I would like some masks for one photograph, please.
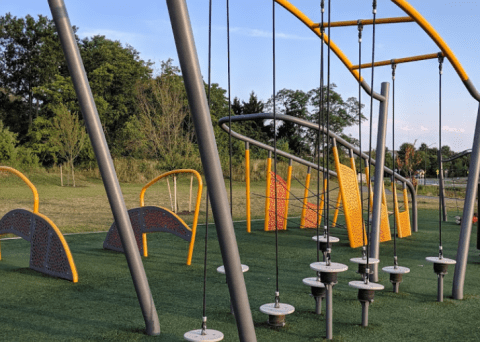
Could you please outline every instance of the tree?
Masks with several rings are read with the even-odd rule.
[[[58,154],[62,159],[66,159],[71,169],[73,182],[73,187],[75,187],[74,161],[77,158],[84,146],[86,141],[86,131],[77,114],[69,111],[65,105],[61,104],[54,107],[53,110],[56,116],[53,118],[52,123],[51,135],[49,139],[50,144],[58,147]]]
[[[6,122],[20,134],[19,139],[23,140],[28,128],[32,125],[34,115],[38,115],[40,103],[33,93],[34,88],[47,82],[61,72],[67,72],[63,54],[53,21],[43,16],[39,15],[37,20],[28,14],[25,18],[17,18],[8,13],[0,18],[0,86],[5,93],[20,97],[25,104],[16,108],[11,108]]]
[[[422,154],[418,151],[415,150],[416,139],[413,144],[409,143],[403,143],[400,148],[397,154],[396,159],[396,164],[399,169],[406,175],[411,179],[413,184],[416,185],[416,180],[414,176],[415,172],[422,161]]]
[[[130,124],[137,127],[144,143],[140,148],[144,148],[143,153],[162,162],[164,167],[171,169],[181,168],[193,165],[198,166],[198,154],[193,143],[193,132],[184,131],[184,124],[190,114],[182,77],[178,68],[172,65],[172,59],[162,63],[161,73],[157,78],[138,82],[136,92],[136,103],[138,107],[138,121],[130,121]]]
[[[290,116],[302,119],[308,119],[309,115],[308,105],[310,100],[310,94],[299,90],[281,89],[283,90],[278,91],[275,98],[276,113]],[[296,155],[304,157],[310,153],[309,145],[305,141],[306,130],[299,125],[289,121],[284,121],[278,124],[276,128],[278,140],[285,140],[288,144],[289,149],[293,151]],[[273,110],[273,98],[268,101],[269,110]]]

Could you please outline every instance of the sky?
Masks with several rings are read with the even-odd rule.
[[[159,70],[161,62],[172,58],[178,66],[178,58],[165,1],[85,0],[65,0],[71,23],[79,28],[78,34],[81,38],[99,35],[133,46],[144,60],[154,61]],[[271,97],[273,88],[272,45],[272,1],[258,0],[230,0],[230,36],[231,96],[246,101],[253,90],[260,100],[266,101]],[[398,65],[395,82],[395,150],[403,142],[439,146],[439,121],[438,60],[431,60]],[[276,75],[276,90],[287,89],[308,91],[319,86],[320,62],[320,41],[313,32],[281,6],[276,5]],[[409,0],[411,4],[427,19],[451,48],[475,86],[480,90],[480,1],[422,0]],[[442,145],[449,145],[453,151],[462,151],[472,147],[478,104],[470,95],[449,62],[445,60],[442,82]],[[385,60],[439,52],[439,48],[416,23],[377,25],[375,45],[375,61]],[[212,39],[212,81],[227,90],[227,30],[226,1],[213,0]],[[198,54],[203,76],[207,81],[208,49],[208,0],[187,0]],[[366,19],[372,19],[372,0],[332,0],[331,5],[331,21]],[[332,52],[330,67],[330,79],[344,99],[359,96],[358,83]],[[3,13],[10,13],[18,17],[44,15],[52,17],[46,0],[22,0],[14,1],[0,0]],[[331,38],[354,64],[358,64],[358,35],[356,27],[331,28]],[[320,22],[319,0],[290,0],[291,3],[315,22]],[[377,18],[405,16],[404,12],[390,1],[378,1]],[[366,26],[363,33],[362,63],[372,62],[372,26]],[[381,82],[392,83],[390,65],[374,69],[374,90],[380,92]],[[387,148],[392,149],[392,101],[389,102]],[[378,119],[378,101],[373,102],[373,145],[375,145]],[[364,116],[370,117],[370,97],[362,90],[361,99],[365,106]],[[367,149],[369,125],[369,119],[362,126],[363,151]],[[358,127],[347,128],[347,133],[358,139]],[[371,84],[371,70],[365,69],[362,73],[367,82]]]

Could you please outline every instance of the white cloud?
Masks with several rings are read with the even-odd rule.
[[[407,126],[404,126],[400,128],[401,130],[408,131],[414,130],[414,128],[410,128],[407,124]]]
[[[429,129],[423,126],[421,126],[421,130],[424,131],[429,131]]]
[[[465,131],[465,129],[461,128],[456,128],[450,127],[446,125],[442,127],[443,132],[444,131],[458,133],[464,133]]]

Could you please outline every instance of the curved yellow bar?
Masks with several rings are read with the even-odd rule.
[[[73,257],[70,250],[68,245],[63,235],[56,225],[55,225],[53,221],[51,220],[46,216],[42,214],[37,212],[35,214],[41,217],[51,225],[51,226],[57,234],[58,237],[61,242],[66,254],[69,263],[72,271],[73,284],[78,282],[78,275],[75,263],[74,262]]]
[[[192,230],[192,235],[189,247],[187,262],[187,266],[191,264],[196,234],[196,230],[198,222],[198,218],[200,210],[201,197],[203,188],[203,183],[202,179],[200,175],[196,170],[190,169],[182,169],[178,170],[173,170],[165,173],[157,177],[144,186],[141,191],[140,196],[140,206],[143,207],[144,205],[144,196],[147,189],[161,179],[173,174],[188,173],[194,174],[197,179],[198,183],[197,197],[196,201],[194,217],[191,230]],[[147,252],[146,233],[142,237],[144,248],[144,256]],[[172,212],[180,221],[183,221],[179,216]]]
[[[322,39],[322,35],[318,24],[316,24],[287,0],[275,0],[276,2],[294,15],[307,26],[319,37]],[[323,36],[323,40],[327,45],[330,41],[330,48],[347,68],[355,78],[357,81],[362,82],[364,77],[360,78],[358,71],[352,69],[353,64],[351,62],[337,45],[332,41],[328,39],[330,38],[325,34]]]
[[[394,3],[399,7],[412,18],[416,21],[419,26],[428,34],[437,45],[441,49],[445,56],[450,62],[462,80],[463,81],[467,81],[469,78],[459,61],[452,51],[443,39],[426,19],[412,6],[408,2],[404,0],[390,0]]]
[[[4,171],[9,172],[17,176],[23,180],[29,187],[32,190],[34,198],[34,202],[33,213],[38,214],[39,206],[39,198],[38,193],[36,187],[32,184],[28,178],[19,171],[13,168],[4,166],[0,166],[0,171]]]

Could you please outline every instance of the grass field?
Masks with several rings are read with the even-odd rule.
[[[143,261],[159,316],[162,333],[157,338],[144,335],[144,323],[125,258],[122,254],[101,249],[106,233],[65,235],[78,268],[79,280],[77,284],[43,275],[29,269],[29,243],[21,239],[2,241],[2,259],[0,266],[2,297],[0,315],[0,341],[148,341],[182,341],[185,331],[201,328],[202,305],[204,225],[199,225],[192,265],[186,267],[187,243],[168,233],[149,234],[149,257]],[[432,341],[447,340],[480,341],[480,330],[476,313],[480,307],[480,259],[473,245],[477,234],[473,233],[463,301],[450,300],[453,275],[452,266],[445,278],[445,303],[436,303],[437,277],[424,257],[437,255],[438,246],[438,212],[433,201],[422,199],[419,215],[419,232],[398,242],[399,264],[411,268],[411,273],[405,276],[399,294],[394,294],[387,274],[380,273],[379,283],[385,285],[385,290],[377,294],[369,312],[369,327],[361,328],[361,308],[356,291],[348,286],[348,281],[360,279],[355,265],[349,262],[350,258],[360,256],[361,250],[349,248],[346,230],[336,227],[331,232],[342,240],[333,249],[332,260],[349,265],[349,270],[339,275],[339,282],[334,288],[334,341]],[[325,335],[325,315],[314,315],[314,301],[309,295],[310,289],[302,284],[302,278],[314,276],[308,265],[316,260],[316,245],[311,239],[315,231],[298,229],[298,219],[290,219],[288,231],[279,232],[279,283],[282,302],[294,305],[296,312],[287,318],[287,326],[281,329],[270,328],[266,323],[267,317],[258,310],[261,305],[274,300],[275,282],[275,257],[274,234],[263,231],[263,220],[254,221],[251,234],[246,233],[245,221],[234,224],[242,262],[250,267],[245,278],[258,341],[322,341]],[[40,193],[40,211],[50,217],[64,233],[107,230],[113,221],[101,182],[93,179],[80,179],[78,188],[60,187],[52,175],[31,175]],[[215,271],[222,263],[215,229],[211,224],[209,237],[207,307],[208,327],[222,331],[226,341],[238,341],[235,320],[229,312],[228,292],[224,277]],[[0,217],[12,209],[20,207],[31,209],[31,191],[23,185],[9,177],[2,180],[0,196]],[[455,258],[460,226],[448,222],[442,225],[445,257]],[[237,182],[234,186],[234,218],[244,219],[245,188]],[[128,209],[137,206],[141,184],[122,184]],[[381,244],[380,267],[393,264],[393,241]],[[257,182],[252,188],[252,193],[257,193],[254,218],[263,215],[263,182]],[[170,206],[168,197],[159,186],[146,201],[157,205],[162,198],[166,207]],[[178,188],[189,189],[189,179],[182,179]],[[304,189],[299,183],[294,190],[301,197]],[[181,190],[184,197],[189,191]]]

